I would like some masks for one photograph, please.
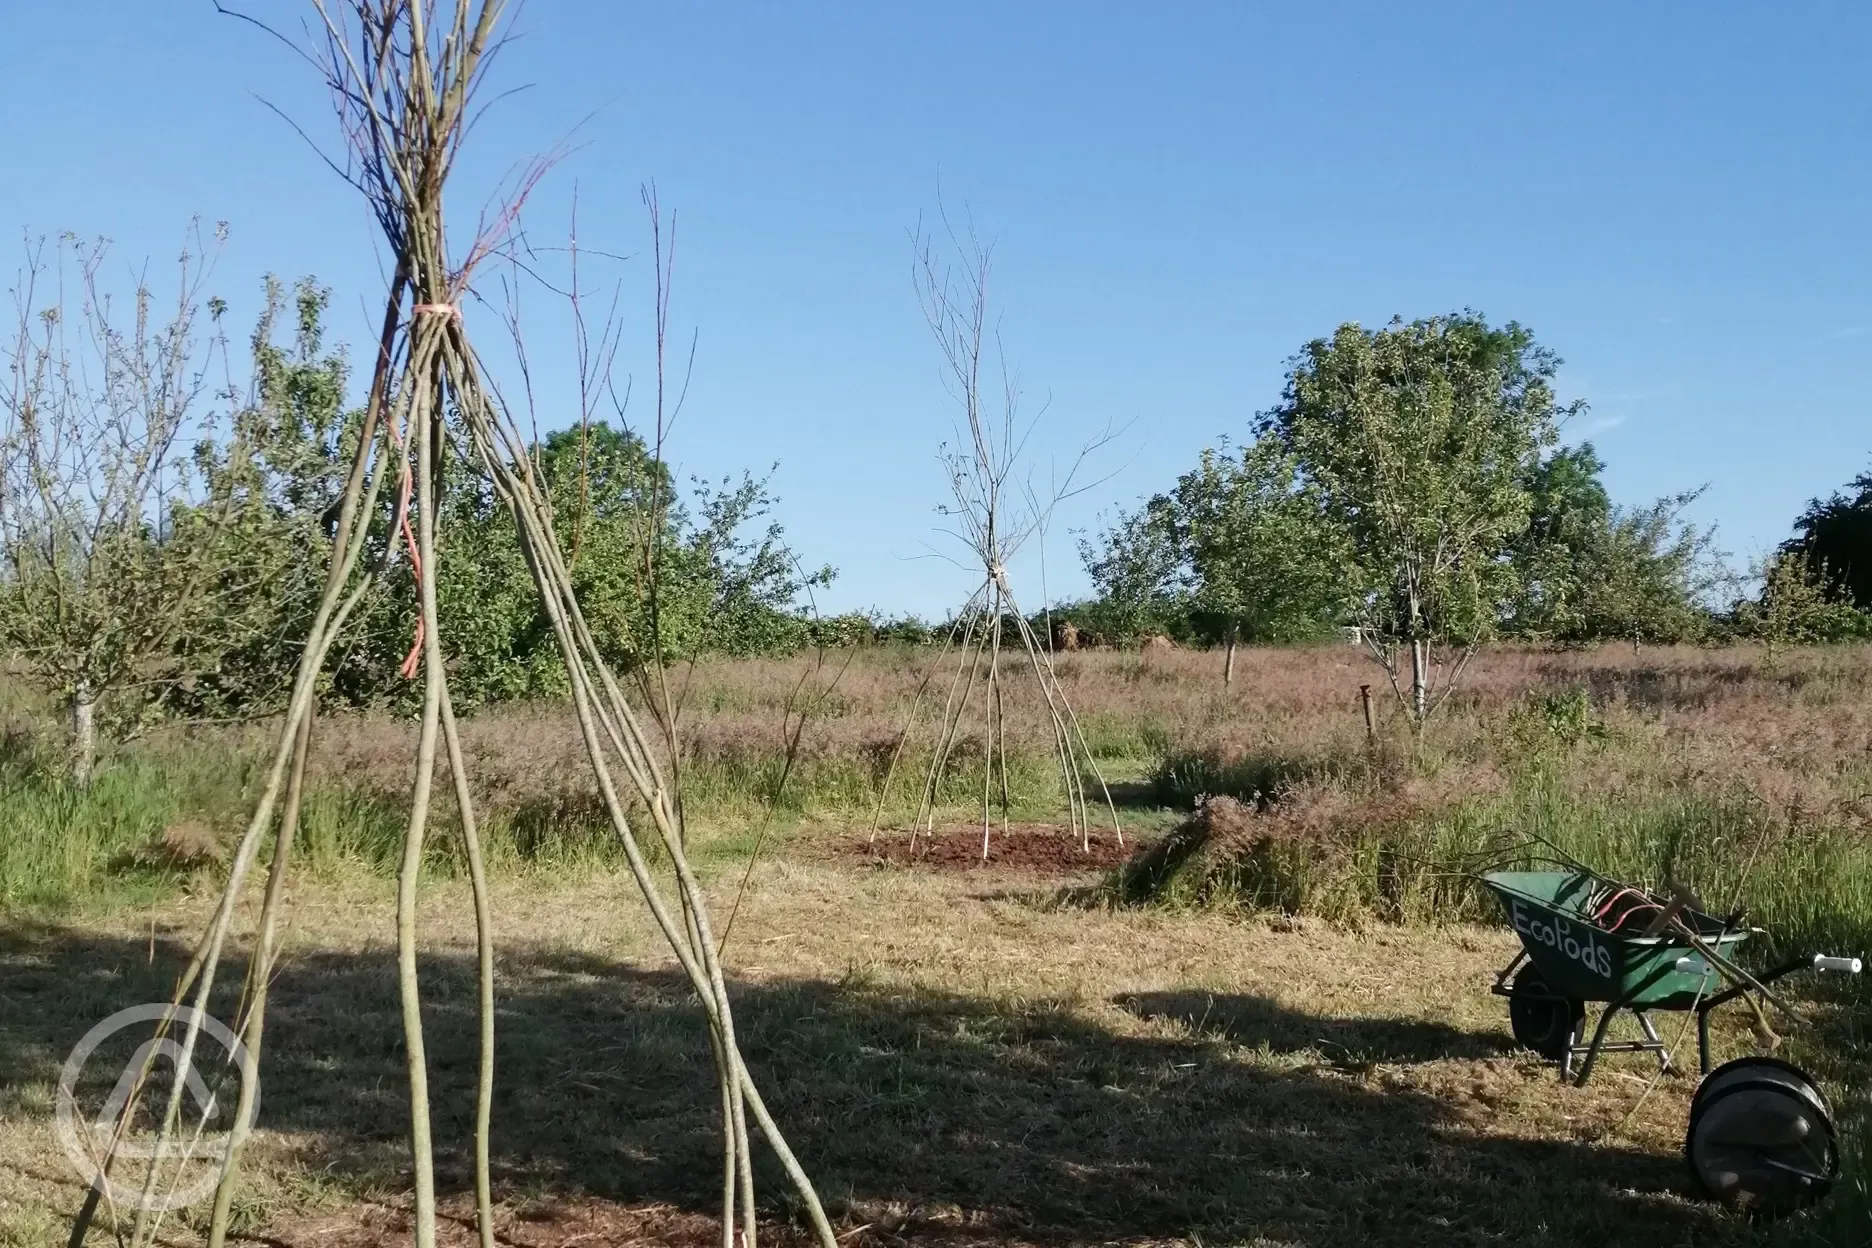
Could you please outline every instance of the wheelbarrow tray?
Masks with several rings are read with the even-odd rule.
[[[1679,961],[1698,952],[1681,933],[1652,936],[1605,931],[1594,924],[1587,909],[1591,896],[1604,885],[1617,883],[1581,870],[1495,871],[1482,876],[1483,883],[1497,896],[1531,963],[1554,993],[1580,1001],[1616,1003],[1630,1010],[1690,1010],[1720,986],[1720,978],[1697,957],[1697,969],[1679,970]],[[1687,907],[1680,912],[1683,922],[1720,956],[1733,960],[1735,948],[1749,935],[1746,930],[1727,929],[1721,920]]]

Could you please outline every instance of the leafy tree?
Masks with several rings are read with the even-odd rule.
[[[1314,639],[1342,621],[1352,604],[1356,571],[1346,533],[1326,509],[1318,486],[1302,477],[1295,457],[1276,441],[1263,439],[1231,456],[1226,448],[1204,451],[1197,467],[1180,478],[1171,499],[1195,610],[1221,622],[1227,649],[1224,682],[1232,684],[1235,647],[1240,636],[1259,643]]]
[[[1826,569],[1830,586],[1840,589],[1859,610],[1872,610],[1872,471],[1855,476],[1844,491],[1836,491],[1825,500],[1814,498],[1795,523],[1796,535],[1779,548],[1786,554],[1805,554],[1809,567]]]
[[[1574,549],[1577,576],[1562,618],[1561,641],[1587,641],[1608,638],[1628,639],[1634,644],[1672,644],[1701,639],[1710,623],[1707,595],[1731,579],[1714,544],[1714,531],[1681,522],[1681,511],[1702,493],[1698,490],[1667,497],[1643,508],[1614,508],[1601,524],[1585,531]]]
[[[1510,537],[1505,547],[1520,579],[1520,595],[1508,628],[1521,635],[1555,636],[1566,629],[1566,615],[1581,579],[1583,544],[1608,524],[1614,506],[1601,478],[1604,466],[1590,442],[1574,447],[1564,447],[1541,459],[1528,474],[1529,521],[1525,530]]]
[[[1101,597],[1099,609],[1122,636],[1159,632],[1224,641],[1227,651],[1223,681],[1232,682],[1236,642],[1284,642],[1318,637],[1343,620],[1352,602],[1355,569],[1345,531],[1328,512],[1318,487],[1303,477],[1293,456],[1276,440],[1261,440],[1234,452],[1227,444],[1203,451],[1197,467],[1182,475],[1169,493],[1151,497],[1137,512],[1125,514],[1095,542],[1081,540],[1081,554]]]
[[[322,593],[334,519],[362,415],[344,408],[349,369],[344,351],[324,349],[322,320],[330,292],[309,277],[297,282],[291,291],[269,274],[262,308],[251,342],[254,373],[247,402],[235,413],[226,443],[205,440],[196,448],[195,463],[206,486],[206,505],[228,518],[216,559],[223,600],[239,627],[211,636],[193,634],[177,639],[176,651],[191,674],[165,695],[169,710],[187,716],[229,716],[267,713],[280,709],[300,655],[301,642]],[[341,663],[327,677],[327,691],[342,691],[358,677]],[[290,346],[280,346],[274,338],[290,311],[293,334]],[[378,554],[389,526],[387,514],[378,521]],[[235,581],[242,576],[253,582],[244,592]]]
[[[1813,560],[1801,549],[1779,551],[1757,570],[1763,585],[1757,601],[1739,603],[1735,615],[1745,634],[1765,644],[1767,666],[1772,669],[1786,649],[1793,646],[1864,638],[1872,634],[1872,618],[1854,607],[1825,566]]]
[[[180,259],[175,301],[163,312],[152,289],[139,281],[127,311],[114,303],[99,278],[109,245],[63,234],[49,258],[44,241],[31,245],[15,290],[16,331],[7,347],[8,385],[0,397],[0,648],[22,661],[31,680],[65,700],[72,719],[72,779],[87,783],[95,761],[99,708],[110,699],[117,718],[135,724],[162,690],[188,674],[174,661],[178,640],[223,636],[238,613],[230,610],[229,589],[251,592],[253,580],[221,565],[224,514],[198,504],[199,478],[186,452],[188,435],[211,428],[213,417],[197,410],[209,388],[208,369],[221,348],[219,300],[203,300],[207,244],[196,229]],[[210,322],[206,342],[200,335],[204,301]]]
[[[1573,643],[1620,637],[1638,643],[1668,644],[1702,637],[1711,618],[1706,598],[1728,579],[1712,531],[1682,522],[1682,511],[1701,494],[1700,489],[1669,496],[1641,508],[1614,507],[1599,477],[1604,467],[1590,443],[1554,452],[1530,474],[1531,515],[1527,530],[1510,541],[1508,551],[1518,570],[1521,592],[1508,625],[1514,633]]]
[[[1098,594],[1096,612],[1089,613],[1093,630],[1114,640],[1134,638],[1145,633],[1171,630],[1179,620],[1186,622],[1192,607],[1186,552],[1173,499],[1160,494],[1149,499],[1136,511],[1122,513],[1098,538],[1080,537],[1079,546],[1082,561]]]
[[[671,475],[635,434],[599,423],[547,435],[530,454],[553,504],[557,534],[590,625],[620,671],[637,668],[656,648],[665,661],[712,651],[752,653],[795,648],[806,627],[794,603],[805,587],[829,580],[830,570],[804,575],[777,524],[748,533],[774,502],[765,482],[751,477],[695,488],[687,505],[675,498]],[[334,516],[362,414],[344,407],[348,370],[344,352],[324,349],[322,320],[329,294],[308,278],[291,295],[292,345],[274,342],[289,310],[285,289],[269,278],[267,303],[254,334],[253,396],[235,418],[232,438],[197,451],[211,500],[234,518],[223,561],[255,570],[266,591],[241,598],[248,619],[238,642],[215,651],[207,640],[189,644],[200,677],[170,696],[173,709],[189,714],[231,715],[269,712],[288,691],[303,630],[318,601]],[[445,455],[442,472],[446,541],[439,552],[438,603],[454,655],[452,685],[459,706],[565,694],[565,672],[507,514],[483,476],[461,456]],[[365,557],[379,569],[379,585],[352,619],[324,678],[325,693],[351,705],[411,704],[417,693],[399,672],[413,639],[417,608],[413,570],[403,557],[386,563],[395,508],[390,491],[373,521]],[[653,560],[658,574],[655,599],[647,592]]]
[[[765,481],[749,476],[712,485],[696,482],[687,504],[675,498],[670,473],[635,433],[595,423],[549,434],[532,453],[552,504],[555,530],[586,617],[609,661],[623,671],[639,670],[654,658],[665,664],[709,653],[753,654],[795,649],[806,640],[806,622],[796,606],[802,592],[832,580],[831,568],[805,573],[776,523],[749,534],[749,527],[770,513],[774,500]],[[457,464],[443,506],[451,512],[437,585],[441,614],[460,649],[454,685],[464,703],[563,693],[563,671],[506,513],[484,481]],[[414,608],[404,607],[404,624],[391,635],[408,638]]]
[[[1366,592],[1359,611],[1368,644],[1418,730],[1455,685],[1477,645],[1494,634],[1518,595],[1519,571],[1504,553],[1509,540],[1527,529],[1533,503],[1528,478],[1568,410],[1556,403],[1551,382],[1560,361],[1515,322],[1495,328],[1468,312],[1367,330],[1353,323],[1307,345],[1292,364],[1282,402],[1257,420],[1259,436],[1277,440],[1297,461],[1353,544]]]

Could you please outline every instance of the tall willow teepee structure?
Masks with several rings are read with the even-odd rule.
[[[439,751],[446,751],[473,892],[479,941],[480,1068],[475,1125],[475,1186],[481,1244],[493,1248],[489,1162],[494,1046],[492,922],[469,783],[450,695],[436,591],[438,559],[446,557],[436,493],[444,444],[457,446],[487,478],[516,526],[521,549],[570,677],[571,698],[596,785],[644,899],[705,1011],[720,1095],[723,1136],[722,1245],[754,1248],[756,1234],[749,1118],[777,1153],[825,1248],[837,1248],[825,1213],[742,1061],[708,907],[687,860],[678,796],[653,750],[651,735],[601,655],[574,593],[542,481],[535,480],[524,439],[483,369],[462,312],[477,265],[502,248],[543,165],[534,165],[462,256],[451,257],[445,233],[444,192],[487,70],[499,47],[503,0],[313,0],[315,37],[307,54],[327,78],[346,144],[345,176],[365,196],[395,259],[376,363],[339,514],[324,594],[308,630],[287,710],[258,802],[233,855],[224,894],[174,994],[197,1010],[178,1029],[181,1071],[192,1061],[237,908],[271,832],[273,852],[236,1030],[245,1044],[235,1129],[222,1158],[208,1241],[215,1248],[225,1242],[240,1153],[256,1092],[270,982],[314,719],[316,680],[335,641],[378,569],[364,567],[367,527],[386,497],[395,505],[391,548],[409,559],[420,594],[419,626],[406,673],[423,679],[422,710],[396,900],[397,964],[407,1058],[415,1243],[430,1248],[436,1240],[436,1201],[417,961],[417,888]],[[162,1221],[157,1165],[150,1165],[128,1236],[132,1248],[154,1244]],[[178,1075],[159,1119],[159,1149],[188,1135],[178,1115],[185,1080]],[[649,870],[643,835],[653,836],[674,868],[674,894]],[[114,1143],[74,1234],[79,1239],[109,1187]],[[648,830],[634,826],[625,809],[631,799],[647,813]]]
[[[1005,831],[1010,805],[1006,702],[1008,681],[1030,674],[1050,733],[1073,836],[1088,850],[1095,813],[1093,787],[1109,815],[1112,834],[1123,845],[1116,806],[1053,664],[1051,639],[1038,637],[1020,608],[1008,569],[1014,556],[1043,529],[1057,504],[1089,487],[1077,481],[1089,456],[1112,439],[1108,431],[1083,447],[1063,479],[1043,497],[1029,479],[1017,476],[1034,421],[1021,417],[1019,382],[1009,370],[988,310],[992,247],[951,227],[946,232],[956,258],[948,260],[932,239],[919,233],[914,251],[913,282],[926,323],[941,353],[944,386],[961,413],[953,440],[939,454],[951,499],[940,508],[964,552],[956,562],[981,577],[953,620],[935,667],[918,689],[881,787],[872,833],[875,838],[896,769],[918,723],[933,677],[949,671],[947,692],[934,722],[935,736],[912,824],[933,832],[941,783],[967,731],[979,723],[983,768],[981,797],[982,857],[989,858],[995,809]],[[1000,373],[998,402],[993,398],[991,369]]]

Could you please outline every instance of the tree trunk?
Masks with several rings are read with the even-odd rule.
[[[1414,639],[1411,643],[1412,680],[1411,692],[1413,718],[1420,731],[1427,716],[1427,688],[1428,642]]]
[[[76,685],[71,698],[72,750],[71,778],[77,787],[88,786],[94,768],[96,755],[96,739],[95,716],[97,698],[87,681],[80,680]]]
[[[1232,686],[1235,670],[1239,627],[1232,623],[1228,629],[1226,639],[1225,665],[1224,680],[1225,688]]]

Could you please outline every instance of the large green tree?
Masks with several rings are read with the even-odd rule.
[[[1844,488],[1824,499],[1814,498],[1794,523],[1795,535],[1779,548],[1786,554],[1803,556],[1802,566],[1825,578],[1830,588],[1843,594],[1860,610],[1872,610],[1872,471],[1855,476]]]
[[[1576,644],[1611,638],[1654,644],[1693,641],[1704,634],[1712,617],[1708,597],[1728,579],[1713,531],[1683,521],[1683,512],[1702,492],[1693,490],[1666,497],[1644,507],[1615,507],[1601,479],[1604,466],[1590,442],[1546,456],[1529,476],[1530,521],[1525,531],[1511,539],[1507,549],[1519,575],[1520,592],[1507,627],[1518,635]]]
[[[1110,610],[1130,616],[1134,631],[1147,622],[1173,632],[1183,622],[1197,634],[1225,643],[1224,682],[1232,683],[1236,642],[1292,642],[1321,636],[1343,620],[1352,603],[1353,565],[1344,530],[1327,511],[1320,491],[1303,477],[1293,456],[1276,442],[1263,440],[1236,451],[1226,444],[1203,452],[1196,467],[1181,476],[1170,493],[1153,497],[1082,550],[1089,573]]]
[[[591,628],[619,671],[636,670],[655,652],[666,662],[710,652],[753,653],[798,645],[806,627],[796,601],[807,587],[830,579],[830,569],[803,572],[780,527],[766,520],[775,502],[765,480],[748,475],[679,494],[669,471],[635,433],[596,423],[550,434],[528,452],[552,502],[555,529]],[[289,292],[269,278],[266,303],[253,337],[254,379],[249,399],[235,416],[231,438],[199,447],[196,455],[214,509],[232,517],[216,562],[243,626],[232,635],[190,636],[176,642],[193,675],[169,695],[172,709],[187,715],[245,715],[275,710],[288,690],[306,625],[319,600],[334,511],[354,449],[361,413],[346,407],[347,360],[323,343],[328,291],[306,278]],[[445,452],[441,506],[448,512],[436,590],[453,657],[452,686],[459,706],[565,693],[564,669],[508,515],[475,464]],[[323,693],[346,705],[409,704],[418,691],[399,674],[414,637],[417,587],[405,553],[391,554],[396,491],[390,490],[369,525],[365,559],[377,570],[377,585],[349,624],[322,679]]]
[[[1451,691],[1478,644],[1495,634],[1519,593],[1519,573],[1504,549],[1528,526],[1533,500],[1528,478],[1571,410],[1558,403],[1551,384],[1560,360],[1518,323],[1492,327],[1478,314],[1464,312],[1369,330],[1353,323],[1307,345],[1293,362],[1281,402],[1257,420],[1257,433],[1286,447],[1348,535],[1363,576],[1359,615],[1367,643],[1418,729]]]

